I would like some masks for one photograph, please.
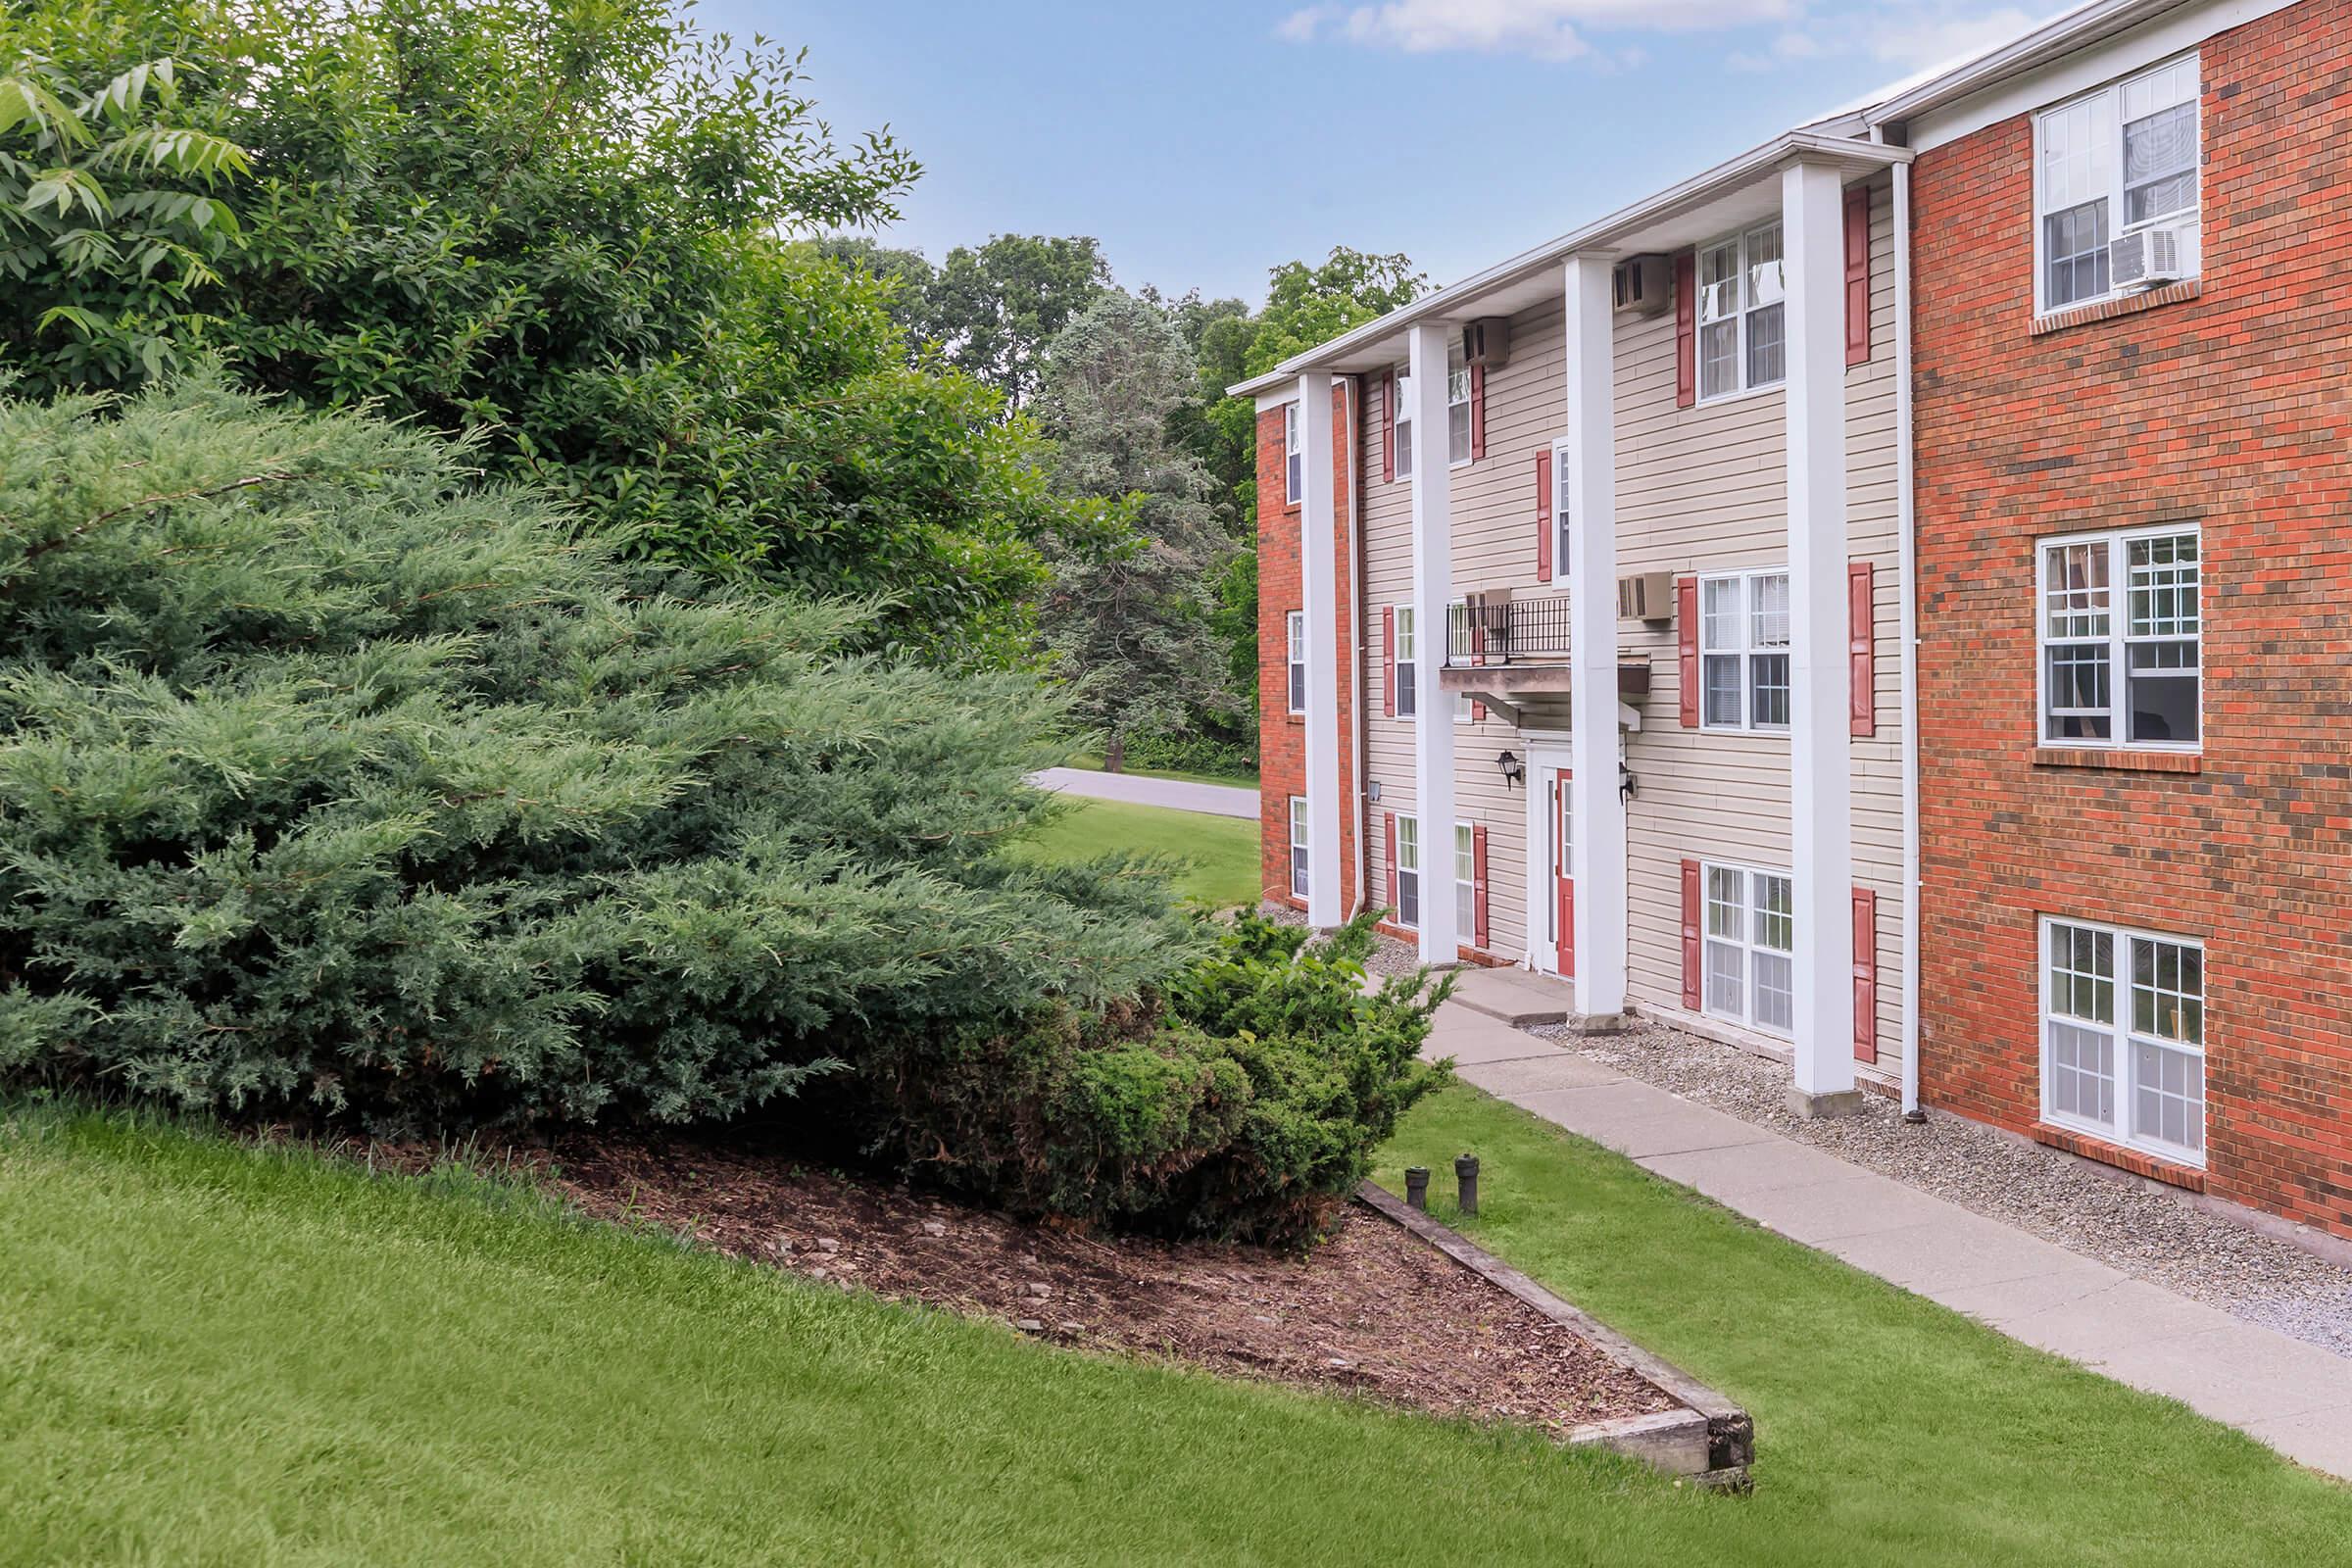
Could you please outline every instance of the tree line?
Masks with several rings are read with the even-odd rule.
[[[1254,745],[1253,499],[1249,418],[1221,390],[1298,346],[1409,298],[1421,283],[1403,259],[1337,252],[1323,265],[1277,268],[1267,305],[1120,289],[1093,238],[1001,235],[931,262],[861,236],[895,220],[922,166],[886,131],[837,142],[805,88],[802,55],[766,39],[705,35],[663,1],[341,4],[341,0],[29,0],[0,22],[0,367],[21,393],[131,390],[215,360],[236,383],[319,408],[367,407],[466,438],[487,475],[539,483],[630,553],[710,573],[871,603],[855,646],[956,668],[1043,667],[1076,686],[1080,714],[1116,752],[1129,737],[1237,757]]]

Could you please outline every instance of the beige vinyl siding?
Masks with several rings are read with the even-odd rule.
[[[1522,312],[1510,319],[1508,363],[1487,375],[1486,459],[1451,470],[1452,490],[1454,599],[1485,589],[1508,587],[1521,596],[1554,594],[1560,586],[1538,582],[1534,454],[1549,451],[1564,421],[1564,319],[1558,303]],[[1489,954],[1516,962],[1526,959],[1527,849],[1526,785],[1507,785],[1495,760],[1505,749],[1525,760],[1526,746],[1517,728],[1491,711],[1486,722],[1456,724],[1456,779],[1459,818],[1487,827],[1489,840]],[[1566,707],[1532,706],[1530,724],[1564,730]]]
[[[1648,320],[1621,320],[1617,334],[1619,570],[1669,570],[1678,576],[1779,565],[1788,562],[1785,395],[1776,389],[1683,409],[1675,407],[1675,325],[1671,313]],[[1680,727],[1676,630],[1626,623],[1620,645],[1650,654],[1653,680],[1642,733],[1628,738],[1628,762],[1641,782],[1628,820],[1628,993],[1642,1010],[1667,1017],[1682,1014],[1681,861],[1694,858],[1782,870],[1789,866],[1788,743],[1785,737],[1708,732]],[[1847,370],[1848,526],[1853,558],[1874,564],[1875,735],[1853,739],[1854,883],[1878,893],[1879,1060],[1858,1070],[1890,1082],[1899,1071],[1901,813],[1896,447],[1895,443],[1891,198],[1886,179],[1874,182],[1872,218],[1872,361]]]
[[[1411,813],[1415,798],[1415,722],[1385,716],[1385,697],[1391,677],[1385,662],[1384,611],[1412,601],[1410,482],[1383,482],[1382,441],[1384,390],[1381,376],[1367,375],[1360,405],[1362,410],[1364,534],[1364,627],[1360,690],[1363,694],[1364,780],[1380,785],[1380,800],[1365,802],[1366,885],[1377,905],[1394,909],[1395,892],[1388,884],[1385,812]]]
[[[1776,389],[1682,410],[1675,403],[1675,320],[1671,311],[1653,318],[1619,317],[1616,327],[1618,571],[1690,573],[1783,565],[1788,561],[1785,396]],[[1785,870],[1789,860],[1788,743],[1785,737],[1704,732],[1680,728],[1676,629],[1621,622],[1619,648],[1649,655],[1652,676],[1640,733],[1627,736],[1626,760],[1640,782],[1628,813],[1629,996],[1640,1010],[1672,1019],[1682,1014],[1680,867],[1686,857]],[[1890,1081],[1899,1071],[1901,822],[1891,199],[1884,177],[1873,190],[1873,361],[1847,370],[1849,524],[1854,556],[1874,563],[1877,734],[1853,740],[1855,882],[1878,892],[1879,1062],[1861,1071]],[[1523,597],[1565,593],[1565,559],[1548,585],[1536,580],[1535,453],[1547,452],[1565,425],[1562,304],[1556,299],[1513,317],[1508,363],[1487,378],[1487,458],[1451,470],[1454,597],[1504,585]],[[1381,609],[1411,599],[1410,483],[1381,483],[1381,376],[1372,374],[1363,401],[1366,558],[1364,698],[1368,779],[1382,783],[1382,801],[1367,806],[1366,840],[1373,896],[1387,904],[1384,811],[1413,809],[1413,724],[1382,716]],[[1506,786],[1494,759],[1503,750],[1528,755],[1522,732],[1493,714],[1485,723],[1455,725],[1458,815],[1489,829],[1490,953],[1516,962],[1527,957],[1528,808],[1525,789]],[[1566,705],[1540,699],[1527,710],[1530,729],[1565,731]],[[1450,832],[1432,824],[1424,856],[1451,853]],[[1444,627],[1423,628],[1422,657],[1443,657]]]

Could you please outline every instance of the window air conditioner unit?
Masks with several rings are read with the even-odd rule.
[[[1671,573],[1660,571],[1619,577],[1617,585],[1619,618],[1654,622],[1671,622],[1674,612],[1674,581]]]
[[[1462,345],[1465,364],[1482,364],[1490,370],[1499,368],[1507,363],[1509,346],[1509,323],[1507,318],[1496,317],[1477,319],[1467,323],[1462,330]]]
[[[2195,232],[2183,226],[2149,227],[2125,234],[2109,242],[2111,278],[2116,287],[2152,286],[2187,277],[2193,270]]]
[[[1670,258],[1657,254],[1643,254],[1618,264],[1613,270],[1614,310],[1646,317],[1659,315],[1673,305]]]

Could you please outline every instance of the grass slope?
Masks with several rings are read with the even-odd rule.
[[[1072,809],[1049,823],[1023,844],[1018,852],[1056,861],[1077,861],[1116,851],[1165,854],[1187,860],[1189,868],[1175,879],[1179,894],[1218,906],[1239,903],[1254,907],[1260,900],[1259,828],[1254,820],[1068,796]]]
[[[1406,1165],[1429,1165],[1449,1196],[1451,1158],[1467,1151],[1482,1156],[1481,1215],[1463,1222],[1447,1197],[1432,1208],[1523,1270],[1749,1407],[1758,1430],[1757,1493],[1743,1508],[1710,1516],[1704,1536],[1713,1561],[1939,1564],[2261,1564],[2352,1560],[2352,1491],[2296,1469],[2246,1436],[1996,1335],[1950,1311],[1779,1237],[1590,1143],[1469,1088],[1455,1088],[1417,1106],[1384,1153],[1376,1179],[1399,1192]]]
[[[1260,776],[1254,772],[1236,771],[1225,773],[1156,770],[1129,765],[1121,770],[1122,776],[1146,777],[1238,787],[1255,790],[1260,786]],[[1091,771],[1106,771],[1103,760],[1100,755],[1081,754],[1072,758],[1068,765]]]
[[[1487,1240],[1755,1405],[1765,1456],[1753,1498],[1700,1495],[1605,1457],[1269,1388],[1054,1352],[988,1325],[882,1305],[681,1249],[667,1239],[570,1222],[526,1193],[470,1179],[397,1180],[117,1118],[15,1112],[0,1136],[0,1562],[475,1563],[1452,1563],[1649,1564],[2321,1563],[2352,1538],[2352,1500],[2223,1429],[2038,1356],[1767,1236],[1476,1095],[1456,1091],[1420,1108],[1393,1152],[1397,1165],[1476,1147],[1488,1162]]]

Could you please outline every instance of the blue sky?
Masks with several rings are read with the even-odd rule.
[[[1261,299],[1266,269],[1289,258],[1319,258],[1336,244],[1405,253],[1441,283],[1562,231],[1889,80],[2022,27],[2061,0],[1372,0],[1093,4],[1010,0],[702,0],[701,24],[808,46],[810,87],[838,134],[889,124],[927,168],[888,239],[933,256],[1000,231],[1097,235],[1122,283]]]

